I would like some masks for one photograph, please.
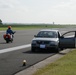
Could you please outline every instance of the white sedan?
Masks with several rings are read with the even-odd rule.
[[[40,30],[37,35],[36,34],[31,43],[31,51],[34,52],[37,50],[54,50],[55,52],[59,52],[60,49],[67,48],[75,48],[75,35],[76,31],[71,31],[64,33],[61,37],[61,32],[60,34],[59,30],[58,30],[45,29],[41,30]],[[67,34],[67,33],[71,33],[69,32],[74,32],[74,36],[68,37],[63,36]]]

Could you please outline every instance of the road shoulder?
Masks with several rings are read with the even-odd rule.
[[[31,75],[39,69],[45,66],[46,65],[51,63],[54,62],[62,57],[72,50],[73,49],[65,49],[67,50],[60,51],[60,53],[54,55],[38,63],[26,69],[15,74],[16,75],[26,75],[24,74],[28,75]]]

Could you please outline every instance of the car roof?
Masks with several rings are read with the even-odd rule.
[[[58,32],[60,30],[48,29],[43,29],[39,31],[51,31]]]

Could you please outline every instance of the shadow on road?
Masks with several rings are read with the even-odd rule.
[[[8,44],[5,42],[0,42],[0,44]]]
[[[44,50],[33,52],[32,53],[31,50],[27,51],[26,51],[22,53],[29,54],[50,54],[54,52],[48,51],[44,51]],[[54,54],[56,54],[55,52]]]
[[[66,55],[68,53],[64,53],[60,52],[58,54],[62,55]]]
[[[61,52],[57,53],[50,51],[46,50],[48,51],[45,50],[44,52],[44,50],[33,52],[30,50],[23,52],[25,54],[55,54],[66,55],[68,53],[65,53]]]

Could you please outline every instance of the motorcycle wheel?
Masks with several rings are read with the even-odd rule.
[[[6,43],[9,43],[9,40],[7,38]]]

